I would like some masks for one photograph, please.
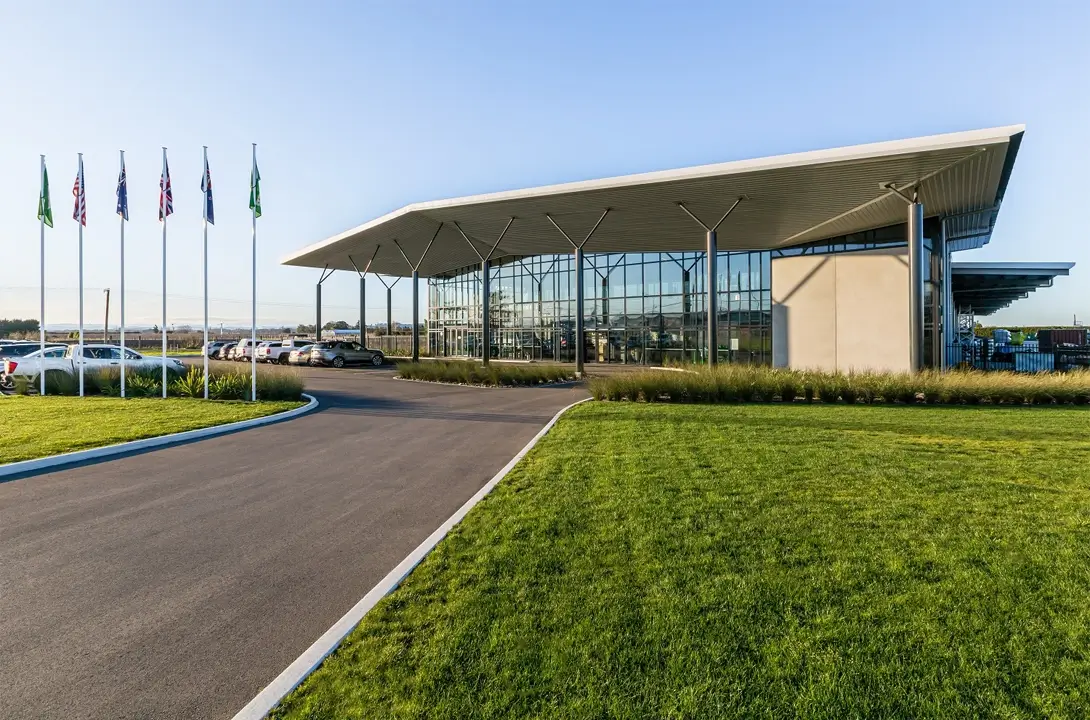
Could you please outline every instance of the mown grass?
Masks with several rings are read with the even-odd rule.
[[[527,386],[575,380],[574,369],[558,365],[491,363],[487,366],[474,361],[450,360],[415,362],[397,362],[398,377],[408,379],[471,385],[496,386]]]
[[[1090,410],[777,405],[691,406],[591,403],[573,410],[395,591],[372,611],[333,655],[271,714],[296,720],[384,718],[526,718],[575,720],[597,718],[1085,718],[1090,708]]]
[[[588,387],[595,399],[682,403],[759,402],[792,402],[798,400],[853,404],[858,403],[938,404],[1045,405],[1090,404],[1090,371],[1029,374],[1022,373],[962,371],[943,373],[928,371],[914,374],[866,372],[837,373],[776,369],[763,366],[730,364],[710,368],[706,366],[687,366],[682,372],[653,369],[590,378]]]
[[[127,399],[100,397],[73,398],[67,397],[14,397],[0,399],[0,464],[20,461],[229,423],[264,416],[298,407],[299,402],[210,402],[182,399]]]

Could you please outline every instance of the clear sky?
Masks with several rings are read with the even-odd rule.
[[[264,216],[259,222],[259,323],[312,322],[315,270],[279,267],[283,255],[412,201],[1024,122],[1027,132],[991,245],[959,260],[1077,261],[1073,276],[993,317],[1000,323],[1059,323],[1090,316],[1090,245],[1085,211],[1090,150],[1090,2],[1071,0],[955,0],[798,2],[399,2],[355,1],[25,2],[0,0],[0,316],[38,316],[38,155],[47,154],[56,227],[47,231],[48,323],[75,322],[77,225],[70,217],[77,152],[84,152],[88,193],[85,276],[88,323],[101,323],[103,287],[118,288],[118,217],[113,213],[119,149],[126,149],[131,219],[127,227],[129,322],[149,325],[159,318],[160,228],[156,216],[162,145],[168,146],[176,209],[168,224],[170,323],[200,323],[201,145],[208,145],[219,220],[211,232],[213,323],[249,324],[250,219],[247,204],[251,141],[259,144]],[[357,278],[337,272],[325,285],[324,319],[357,319]],[[368,323],[386,316],[380,284],[369,283]],[[408,282],[395,288],[395,319],[410,319]]]

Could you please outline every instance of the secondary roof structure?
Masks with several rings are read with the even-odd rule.
[[[951,264],[951,282],[954,304],[964,310],[971,310],[974,315],[987,315],[1006,307],[1016,300],[1028,297],[1028,294],[1039,288],[1051,287],[1055,277],[1068,275],[1074,264],[1069,262],[1053,263],[979,262],[958,262]]]
[[[585,248],[586,252],[704,251],[706,235],[686,210],[710,225],[742,197],[734,211],[717,230],[720,251],[778,249],[905,222],[905,193],[916,192],[927,216],[947,216],[947,236],[955,248],[980,246],[989,240],[1024,130],[1022,125],[1004,127],[724,163],[412,204],[305,248],[283,259],[285,265],[346,270],[361,269],[392,276],[409,276],[417,263],[422,277],[440,275],[478,263],[502,236],[492,258],[571,252],[573,247],[557,226],[579,241],[601,221]]]

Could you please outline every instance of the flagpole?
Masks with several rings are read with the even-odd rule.
[[[204,377],[203,396],[205,400],[209,400],[209,326],[208,299],[209,295],[208,288],[208,198],[206,194],[202,204],[204,220],[203,225],[203,275],[204,297],[204,340],[203,351]],[[209,175],[208,171],[207,146],[203,146],[203,154],[205,179],[207,183]]]
[[[121,349],[120,372],[120,394],[122,398],[126,398],[126,355],[125,332],[126,327],[125,314],[125,215],[120,213],[120,343]],[[120,150],[121,173],[123,177],[125,169],[124,156],[124,151]],[[127,202],[127,177],[126,182],[126,204]]]
[[[161,197],[160,197],[162,220],[162,324],[161,332],[162,346],[161,368],[162,372],[162,398],[167,399],[167,334],[166,330],[167,314],[167,209],[166,183],[167,179],[167,148],[163,146],[163,168],[161,178]]]
[[[257,354],[256,343],[256,253],[257,249],[256,230],[257,208],[255,203],[252,209],[252,283],[252,337],[251,342],[252,358],[251,401],[257,401],[256,384],[256,358]],[[256,143],[252,143],[253,166],[252,173],[252,185],[256,178],[257,169],[256,160]]]
[[[78,354],[79,372],[79,396],[84,398],[84,370],[85,366],[84,347],[84,299],[83,262],[83,216],[85,204],[82,207],[77,196],[77,205],[79,212],[77,219],[78,224],[79,266],[79,324]],[[79,161],[79,193],[85,194],[83,172],[82,153],[78,153]]]
[[[43,397],[46,393],[45,348],[46,337],[45,324],[45,217],[44,208],[40,208],[39,218],[40,222],[40,340],[39,367],[40,393]],[[45,166],[45,155],[40,155],[42,191],[44,194]]]

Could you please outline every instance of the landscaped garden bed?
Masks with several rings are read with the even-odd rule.
[[[687,403],[757,402],[795,402],[800,401],[855,404],[860,403],[1004,405],[1090,405],[1090,371],[1026,374],[1022,373],[961,371],[943,373],[928,371],[916,374],[864,372],[854,373],[834,373],[777,369],[760,366],[728,364],[712,368],[695,366],[678,373],[652,369],[589,378],[589,390],[598,400]]]
[[[414,380],[484,386],[530,386],[571,381],[575,379],[574,369],[559,365],[531,364],[491,363],[487,366],[475,361],[447,360],[416,362],[397,362],[398,378]]]
[[[295,369],[275,367],[260,367],[257,374],[257,400],[301,402],[304,385],[301,374]],[[209,397],[213,400],[251,400],[251,368],[209,372]],[[126,373],[126,398],[162,397],[162,371],[158,368],[127,368]],[[204,398],[204,375],[202,367],[192,366],[184,375],[167,369],[167,388],[169,397]],[[85,372],[84,385],[85,395],[120,396],[120,368],[89,370]],[[46,375],[46,396],[74,396],[79,394],[79,379],[75,373],[59,370],[47,370]],[[14,394],[24,395],[37,392],[37,379],[19,375],[15,380]]]

